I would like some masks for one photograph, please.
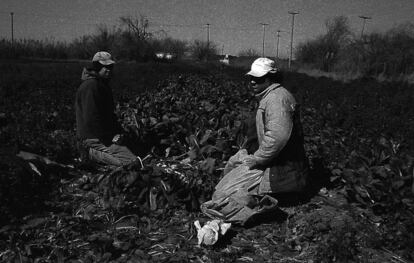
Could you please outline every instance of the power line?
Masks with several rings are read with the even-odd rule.
[[[199,24],[188,25],[178,24],[165,24],[151,23],[150,26],[163,27],[185,27],[196,28],[200,28],[205,25]]]
[[[61,21],[64,20],[69,19],[72,21],[75,19],[73,17],[65,16],[55,16],[39,14],[32,14],[21,12],[10,12],[17,16],[26,16],[30,17],[47,18],[52,18],[56,20],[52,22],[48,21],[47,22],[48,24],[52,23],[56,25],[59,24],[78,25],[90,25],[95,26],[101,24],[105,23],[103,22],[93,22],[89,23],[75,22],[71,22]],[[9,14],[11,13],[4,12],[0,12],[0,14]]]
[[[87,25],[94,26],[107,23],[108,22],[94,22],[88,23],[76,22],[75,16],[54,16],[46,14],[37,14],[21,12],[13,12],[17,16],[25,16],[43,18],[52,18],[56,20],[52,22],[46,21],[51,24],[59,25],[57,24],[78,25]],[[200,28],[206,25],[204,24],[173,24],[161,23],[156,21],[149,24],[150,27],[167,27],[188,28]],[[232,27],[218,26],[210,25],[211,30],[212,29],[224,31],[225,30],[234,31],[254,32],[258,31],[252,27]],[[10,15],[10,12],[6,12],[0,11],[0,14],[6,14]],[[71,22],[67,21],[63,21],[64,20],[71,19]],[[93,16],[96,17],[98,16]]]
[[[59,20],[58,24],[72,24],[95,25],[100,24],[100,22],[88,23],[74,22],[70,22],[62,21],[62,19],[69,19],[73,20],[75,18],[72,16],[55,16],[44,14],[36,14],[21,12],[14,12],[14,14],[22,16],[26,16],[44,18],[52,18],[57,19]],[[155,27],[176,27],[183,28],[181,27],[196,28],[200,28],[206,25],[204,24],[173,24],[161,23],[156,21],[151,23],[150,22],[150,26]],[[250,28],[244,27],[226,27],[210,25],[210,28],[213,28],[219,30],[237,30],[242,31],[255,32],[256,30],[251,27]],[[0,14],[9,14],[11,13],[7,12],[0,11]],[[103,16],[100,18],[108,18]],[[113,19],[113,20],[117,20],[118,18],[117,19]],[[98,16],[93,16],[96,17]]]
[[[5,14],[10,15],[12,40],[14,40],[15,30],[15,21],[20,22],[19,16],[26,16],[31,18],[38,17],[45,19],[44,22],[48,24],[48,26],[59,25],[63,24],[77,26],[81,25],[94,26],[104,25],[111,22],[108,20],[102,22],[86,23],[78,22],[75,16],[56,16],[48,14],[37,14],[21,12],[8,12],[0,11],[0,14]],[[150,27],[173,28],[196,28],[200,29],[207,26],[207,41],[210,46],[210,29],[213,29],[217,31],[224,31],[228,30],[235,34],[239,33],[238,37],[242,37],[242,32],[257,32],[257,26],[247,26],[231,27],[219,25],[205,24],[182,24],[164,23],[161,21],[157,21],[149,24]],[[277,32],[278,36],[277,37],[276,57],[279,57],[280,37],[280,31],[270,30],[265,27],[270,24],[260,23],[263,27],[262,56],[265,56],[266,33],[266,29],[272,34]],[[291,65],[293,54],[293,44],[294,22],[295,15],[299,12],[288,12],[292,17],[292,22],[290,48],[289,65]],[[360,18],[364,19],[361,34],[363,36],[366,20],[371,19],[370,17],[360,16]],[[200,40],[202,37],[202,30],[193,33],[193,37],[197,34]],[[40,23],[30,23],[27,18],[25,18],[27,24],[34,26],[38,25],[40,28]],[[44,18],[50,18],[54,21],[48,21]],[[301,34],[300,28],[296,35]],[[228,33],[222,33],[227,37],[228,37]],[[17,28],[19,27],[19,23],[17,23]]]
[[[156,23],[152,23],[151,22],[150,27],[169,27],[188,28],[200,28],[205,26],[205,24],[166,24]],[[210,29],[214,29],[218,31],[227,31],[225,30],[232,31],[238,31],[251,32],[255,32],[258,30],[257,29],[241,27],[220,27],[210,24]]]
[[[245,27],[227,27],[219,26],[221,27],[212,26],[212,28],[219,30],[230,30],[235,31],[235,30],[239,31],[252,32],[257,32],[257,29],[252,27],[249,28]]]
[[[56,16],[45,14],[40,14],[21,12],[13,12],[15,15],[24,16],[34,17],[45,18],[64,19],[68,19],[72,20],[77,18],[74,16],[63,16],[65,15],[60,16]],[[94,14],[93,18],[102,18],[106,19],[109,17],[101,16],[95,16]],[[0,14],[9,14],[9,12],[4,12],[0,11]],[[111,20],[118,20],[118,18],[114,19]]]
[[[68,19],[72,20],[75,18],[72,16],[55,16],[43,14],[31,14],[23,12],[19,12],[17,13],[15,12],[14,14],[18,15],[34,17],[45,18],[50,18],[59,19],[59,24],[70,24],[77,25],[75,24],[88,25],[96,25],[104,23],[102,22],[85,23],[77,22],[74,23],[62,21],[62,19]],[[186,27],[199,28],[205,25],[203,24],[171,24],[159,23],[155,22],[150,24],[150,26],[165,27]],[[94,18],[106,18],[108,17],[100,16],[94,16]],[[0,11],[0,14],[11,14],[9,13]],[[118,18],[114,19],[111,20],[118,20]]]

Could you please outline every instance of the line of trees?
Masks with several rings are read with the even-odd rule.
[[[149,21],[143,16],[136,18],[130,17],[120,17],[120,26],[109,27],[106,25],[99,25],[95,33],[91,35],[86,35],[75,39],[69,43],[50,40],[42,40],[24,39],[12,41],[5,39],[0,39],[0,58],[14,58],[29,57],[59,59],[90,59],[93,54],[98,50],[105,50],[109,51],[118,59],[141,61],[146,61],[154,59],[156,52],[166,52],[174,54],[175,57],[179,59],[188,54],[196,59],[203,60],[218,54],[217,46],[211,42],[196,40],[191,43],[169,37],[164,31],[150,31],[149,26]]]
[[[414,24],[404,24],[396,27],[384,33],[372,33],[360,36],[351,31],[348,18],[344,16],[339,16],[325,21],[326,33],[312,40],[298,44],[295,54],[296,60],[299,65],[322,70],[328,72],[350,73],[360,75],[383,75],[387,77],[403,74],[409,75],[414,73]],[[59,59],[89,59],[98,50],[108,50],[118,59],[141,61],[147,61],[155,58],[155,52],[166,52],[174,54],[175,58],[179,59],[185,56],[190,56],[194,59],[205,60],[215,58],[219,52],[216,44],[198,40],[191,42],[170,38],[163,30],[157,31],[150,31],[149,22],[143,15],[138,18],[132,17],[121,17],[119,26],[110,27],[103,25],[98,26],[95,34],[82,36],[68,43],[50,40],[43,40],[23,39],[12,42],[6,39],[0,39],[0,58],[14,58],[29,57]],[[258,52],[252,48],[240,52],[238,56],[259,57]]]
[[[350,30],[348,17],[340,16],[326,20],[326,33],[312,40],[299,44],[295,54],[297,63],[329,72],[355,73],[356,74],[373,76],[375,75],[394,76],[402,74],[408,75],[414,73],[414,25],[410,23],[400,25],[384,33],[372,33],[361,36],[354,33]]]

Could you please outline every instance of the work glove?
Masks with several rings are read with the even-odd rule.
[[[119,145],[121,144],[123,140],[123,136],[119,134],[117,134],[113,137],[112,142],[113,143]]]
[[[200,246],[201,244],[210,245],[214,245],[217,241],[219,238],[219,236],[223,236],[228,230],[231,226],[231,223],[225,223],[221,220],[214,219],[216,220],[207,221],[206,223],[202,228],[200,224],[200,223],[197,219],[194,223],[195,226],[197,230],[198,245]]]
[[[257,166],[258,164],[255,156],[253,155],[249,155],[245,157],[244,157],[242,161],[242,164],[248,166],[250,170]]]

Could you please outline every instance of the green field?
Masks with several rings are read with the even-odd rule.
[[[240,125],[255,108],[244,69],[209,64],[185,62],[168,64],[156,63],[118,63],[112,85],[118,109],[117,113],[136,152],[145,157],[152,148],[152,156],[146,165],[152,167],[161,162],[179,163],[193,148],[192,139],[209,150],[213,146],[220,150],[200,152],[190,158],[192,167],[187,174],[193,190],[184,193],[187,199],[171,205],[160,199],[157,210],[151,212],[145,198],[137,200],[141,185],[133,180],[129,191],[122,189],[122,183],[138,172],[130,167],[113,174],[113,178],[98,183],[90,179],[108,175],[109,171],[82,166],[76,161],[74,100],[84,62],[58,62],[12,61],[0,61],[0,139],[2,143],[0,167],[0,261],[21,262],[150,262],[331,262],[414,262],[414,170],[414,107],[414,86],[403,82],[379,82],[368,77],[344,83],[323,77],[317,78],[293,72],[285,72],[285,86],[293,92],[300,104],[305,136],[305,146],[312,168],[312,189],[304,196],[278,196],[282,212],[269,220],[246,227],[235,227],[222,243],[212,247],[196,247],[196,233],[192,223],[195,219],[206,220],[198,210],[199,203],[209,198],[215,185],[222,175],[220,170],[229,156],[236,151],[245,132]],[[15,156],[20,151],[35,153],[72,168],[48,165],[38,160],[29,162]],[[139,127],[146,132],[136,135],[130,120],[132,115],[139,121]],[[119,203],[124,196],[129,202]],[[85,176],[91,181],[78,180]]]

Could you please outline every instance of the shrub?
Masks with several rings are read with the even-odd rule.
[[[258,51],[254,49],[250,48],[249,49],[243,50],[238,53],[238,56],[243,57],[259,57],[260,55]]]
[[[338,59],[338,55],[341,51],[350,41],[351,33],[349,26],[349,22],[347,18],[343,16],[339,16],[332,19],[328,19],[325,24],[327,29],[327,31],[325,35],[320,36],[314,40],[299,44],[296,56],[299,61],[303,63],[312,64],[319,69],[327,71],[331,71],[333,66]]]
[[[192,57],[198,60],[208,60],[209,56],[210,58],[214,55],[218,54],[217,48],[215,44],[210,42],[210,43],[205,41],[195,40],[190,47]]]
[[[96,32],[94,34],[82,36],[73,40],[69,43],[62,42],[58,42],[51,40],[39,40],[25,39],[12,42],[6,39],[0,39],[0,58],[10,58],[33,57],[39,58],[62,59],[72,58],[79,59],[90,59],[94,53],[100,50],[105,50],[110,52],[118,59],[122,59],[140,61],[146,61],[151,60],[154,56],[155,50],[160,48],[175,54],[178,58],[183,56],[188,47],[185,41],[176,40],[169,37],[162,39],[154,39],[155,32],[149,31],[149,21],[143,15],[138,18],[130,17],[121,17],[119,27],[109,27],[105,25],[98,25]],[[209,49],[209,53],[215,54],[215,46],[210,44]]]
[[[25,39],[17,40],[13,42],[3,38],[0,42],[0,58],[16,58],[27,57],[44,58],[67,59],[67,44],[63,42],[56,42],[52,40],[39,40]]]
[[[327,32],[323,35],[319,36],[315,39],[305,42],[299,44],[296,54],[296,58],[300,62],[325,71],[334,71],[344,73],[360,73],[364,75],[373,76],[383,75],[388,77],[395,76],[402,74],[408,75],[414,72],[414,25],[409,23],[400,25],[382,34],[376,32],[364,35],[363,38],[358,38],[350,31],[347,17],[340,16],[326,21]]]
[[[188,43],[185,41],[174,39],[170,37],[165,37],[167,38],[158,39],[154,39],[150,41],[150,45],[151,45],[153,50],[158,51],[167,52],[175,55],[175,57],[179,59],[183,57],[185,53],[188,49]]]

